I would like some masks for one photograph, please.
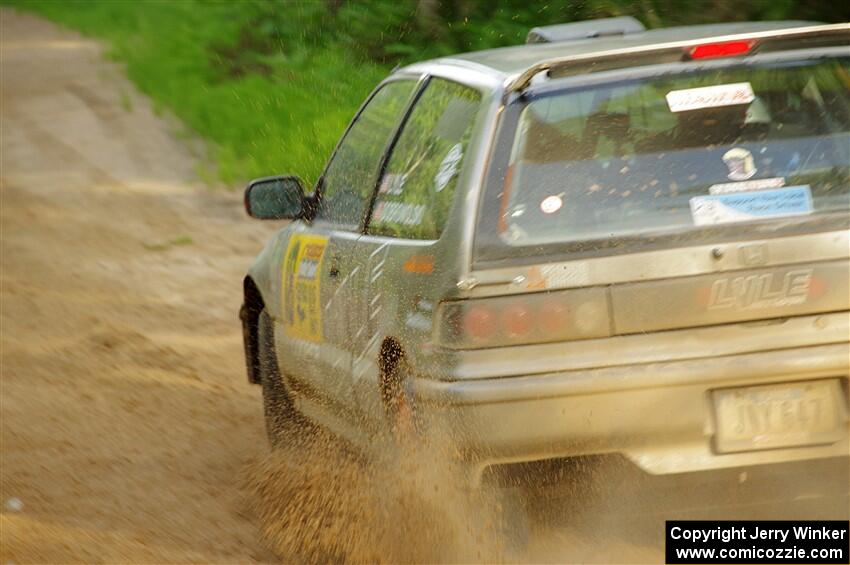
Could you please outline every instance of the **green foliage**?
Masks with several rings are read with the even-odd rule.
[[[376,166],[387,144],[416,85],[414,80],[392,81],[381,88],[371,99],[369,104],[349,130],[344,141],[339,147],[332,163],[328,168],[323,179],[324,196],[317,213],[317,217],[327,219],[339,224],[358,225],[364,213],[364,206],[373,192],[378,173]]]
[[[617,15],[635,15],[650,26],[719,21],[792,18],[837,21],[850,19],[846,3],[817,0],[752,0],[746,3],[729,0],[592,0],[552,2],[455,0],[312,0],[244,0],[230,3],[217,0],[86,0],[0,0],[39,14],[107,42],[112,57],[126,65],[128,75],[159,107],[174,113],[192,131],[211,141],[220,179],[229,183],[278,172],[300,173],[308,182],[315,180],[347,121],[374,85],[396,65],[452,53],[521,43],[532,26]]]
[[[309,38],[308,28],[299,29],[298,22],[309,22],[316,17],[308,3],[294,4],[299,16],[279,29],[275,24],[262,25],[262,14],[281,4],[236,2],[229,3],[182,0],[178,2],[126,1],[99,0],[91,2],[37,0],[14,3],[19,7],[32,10],[58,22],[108,42],[110,56],[126,65],[128,77],[160,107],[173,113],[192,131],[212,142],[213,157],[220,179],[230,184],[277,172],[297,172],[310,182],[316,178],[345,125],[369,91],[388,72],[386,67],[355,57],[333,45],[325,45]]]
[[[479,92],[455,83],[435,78],[430,82],[410,116],[389,160],[381,188],[376,201],[376,210],[370,225],[370,233],[419,239],[437,239],[442,231],[450,211],[458,173],[471,136],[473,121],[479,108],[481,96]],[[430,211],[420,219],[415,218],[416,210]],[[397,211],[394,218],[393,209]]]

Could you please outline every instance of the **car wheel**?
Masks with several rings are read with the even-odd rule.
[[[418,412],[411,386],[412,373],[405,358],[401,357],[383,381],[381,391],[387,416],[390,441],[397,456],[404,457],[411,451],[419,451],[428,448],[428,431],[424,416]],[[495,532],[497,538],[503,541],[505,550],[512,555],[522,555],[528,546],[531,528],[531,517],[526,488],[502,486],[498,488],[498,509],[496,513]],[[435,456],[446,455],[443,451]]]
[[[273,324],[271,318],[263,309],[258,317],[258,363],[261,380],[265,422],[268,439],[273,448],[281,446],[293,428],[294,407],[279,370],[275,350]]]
[[[391,440],[398,445],[414,449],[422,438],[421,423],[417,421],[413,397],[409,389],[410,381],[410,373],[406,360],[402,356],[391,371],[382,381],[381,392],[385,408]]]

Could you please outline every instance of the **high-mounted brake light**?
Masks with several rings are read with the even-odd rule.
[[[703,59],[724,57],[728,57],[746,54],[753,48],[755,42],[751,40],[740,40],[738,41],[731,41],[725,42],[704,44],[695,46],[690,49],[688,54],[691,59]]]

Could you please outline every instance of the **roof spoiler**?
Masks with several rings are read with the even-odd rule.
[[[645,56],[658,63],[659,57],[666,54],[668,62],[689,60],[689,49],[702,44],[746,40],[759,42],[753,51],[758,52],[767,52],[801,48],[797,40],[805,38],[821,47],[846,46],[850,40],[850,23],[838,23],[839,24],[811,25],[801,27],[717,36],[641,46],[612,49],[606,51],[576,54],[540,61],[508,81],[506,85],[506,92],[518,92],[524,90],[536,75],[543,72],[554,73],[567,71],[578,72],[595,72],[623,67],[618,62],[628,55],[631,67],[635,65],[635,59]]]
[[[537,27],[531,29],[526,38],[526,44],[545,43],[587,39],[615,35],[623,35],[645,31],[645,27],[636,19],[630,16],[597,19],[571,23]]]

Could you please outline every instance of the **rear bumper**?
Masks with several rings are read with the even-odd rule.
[[[582,522],[581,513],[592,515],[611,507],[617,511],[606,514],[606,525],[612,520],[644,520],[655,515],[648,523],[652,534],[661,534],[657,523],[666,519],[741,520],[850,519],[850,457],[840,457],[666,475],[649,475],[619,456],[592,456],[577,458],[515,464],[489,468],[483,480],[491,484],[523,487],[543,518],[569,520],[573,525]]]
[[[850,372],[850,343],[833,344],[708,358],[552,373],[532,376],[445,382],[415,378],[412,388],[424,420],[450,426],[452,437],[469,459],[484,467],[497,464],[596,454],[621,454],[649,474],[666,474],[845,456],[850,455],[846,420],[843,439],[830,445],[722,454],[713,451],[714,427],[710,391],[719,387],[744,386],[826,378],[842,378],[842,401],[847,415],[848,397],[847,377]]]

